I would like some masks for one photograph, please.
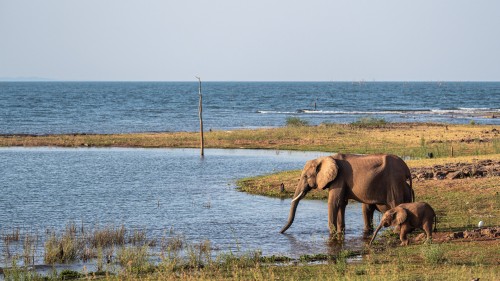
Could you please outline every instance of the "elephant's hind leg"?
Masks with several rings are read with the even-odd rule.
[[[373,217],[375,209],[376,209],[374,204],[367,204],[363,203],[362,206],[362,211],[365,225],[364,228],[364,236],[368,236],[372,233],[374,229],[373,224]]]
[[[434,222],[430,221],[423,224],[423,229],[426,234],[426,242],[432,242],[432,233],[433,223]]]
[[[385,205],[377,204],[367,204],[363,203],[362,206],[362,211],[365,225],[364,228],[364,234],[363,232],[364,237],[369,238],[373,232],[374,228],[373,221],[374,212],[377,210],[382,214],[386,212],[389,208]]]

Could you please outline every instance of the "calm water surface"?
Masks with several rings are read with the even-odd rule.
[[[82,223],[87,227],[114,225],[119,226],[123,225],[128,229],[145,229],[150,237],[161,238],[170,228],[190,242],[199,242],[209,238],[215,248],[221,251],[244,251],[261,250],[264,255],[280,254],[295,256],[306,253],[322,253],[332,251],[326,242],[328,235],[326,202],[303,200],[298,208],[295,222],[285,235],[279,234],[279,229],[286,223],[291,199],[281,200],[246,194],[235,190],[235,181],[240,178],[289,169],[301,169],[305,161],[325,154],[281,151],[247,150],[226,150],[208,149],[204,159],[200,159],[198,149],[169,149],[79,148],[75,149],[59,148],[0,148],[0,170],[2,174],[0,204],[0,232],[7,233],[18,227],[31,233],[43,234],[47,228],[62,231],[68,222]],[[347,240],[350,248],[362,246],[361,234],[363,226],[360,205],[350,204],[347,211]]]

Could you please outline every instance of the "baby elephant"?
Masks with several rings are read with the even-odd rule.
[[[432,207],[428,204],[424,202],[415,202],[411,203],[403,203],[385,212],[381,220],[380,224],[377,228],[370,242],[370,246],[378,232],[382,227],[395,226],[395,233],[399,228],[400,234],[401,245],[408,245],[409,241],[407,238],[407,234],[417,228],[424,230],[427,236],[427,240],[432,239],[432,226],[434,221],[434,231],[436,231],[436,215]]]

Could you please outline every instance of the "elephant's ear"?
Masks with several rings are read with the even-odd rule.
[[[338,172],[338,167],[334,159],[333,158],[328,156],[329,157],[323,157],[319,162],[316,169],[317,175],[316,179],[317,185],[319,189],[324,189],[327,187],[328,183],[332,182],[337,176]]]
[[[399,225],[405,222],[407,218],[407,213],[406,209],[405,209],[401,207],[397,207],[395,212],[394,225]]]

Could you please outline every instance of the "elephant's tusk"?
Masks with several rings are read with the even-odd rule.
[[[294,198],[291,202],[293,202],[297,200],[302,196],[303,192],[303,190],[298,196]]]

